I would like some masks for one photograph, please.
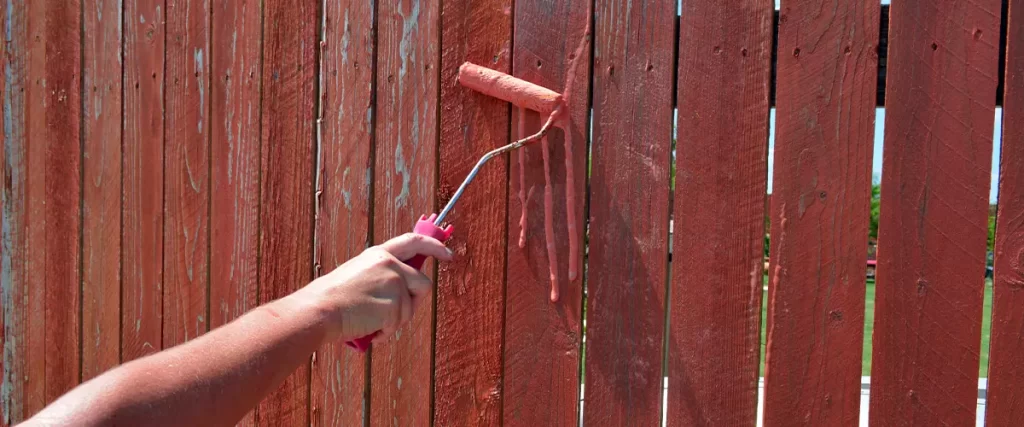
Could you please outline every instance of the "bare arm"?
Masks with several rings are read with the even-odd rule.
[[[233,425],[308,358],[324,342],[357,338],[382,328],[383,332],[374,342],[384,341],[403,323],[411,318],[415,304],[432,290],[428,277],[400,262],[419,253],[449,261],[451,254],[439,241],[410,233],[371,249],[291,295],[256,308],[233,322],[177,347],[125,364],[82,384],[57,400],[23,425],[155,425]]]

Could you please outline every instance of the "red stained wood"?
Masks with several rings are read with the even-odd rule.
[[[121,2],[117,0],[98,0],[95,4],[83,8],[84,49],[82,53],[84,61],[84,146],[83,218],[82,342],[82,379],[87,380],[118,364],[120,360],[121,215],[122,89],[121,27]]]
[[[674,237],[668,347],[668,422],[672,425],[755,425],[756,419],[763,253],[768,129],[772,7],[770,2],[750,0],[731,4],[716,2],[687,2],[683,6],[679,37],[677,171],[674,198]]]
[[[676,2],[667,0],[636,7],[620,0],[605,0],[595,4],[594,99],[588,273],[584,425],[659,425],[662,418],[662,377],[669,229],[669,197],[672,124],[673,51]]]
[[[327,273],[358,254],[369,245],[372,174],[373,121],[374,38],[374,19],[373,2],[327,3],[324,12],[320,75],[320,99],[316,197],[316,225],[314,261],[318,275]],[[364,424],[368,361],[366,355],[353,351],[340,341],[327,343],[317,351],[312,364],[310,416],[314,426],[358,426]]]
[[[211,164],[210,239],[209,325],[211,329],[224,325],[256,306],[258,299],[257,276],[258,272],[257,255],[258,240],[260,141],[261,25],[261,10],[258,2],[240,2],[232,0],[214,0],[211,22],[211,51],[216,53],[212,58],[210,79],[211,83],[210,160]],[[246,425],[254,424],[254,412],[250,412],[239,424]]]
[[[435,207],[435,178],[437,174],[439,54],[440,2],[423,0],[380,2],[376,80],[376,157],[373,236],[375,244],[409,231],[421,215],[431,213]],[[421,301],[411,321],[387,343],[374,346],[372,354],[370,425],[426,425],[430,423],[433,300]]]
[[[999,199],[995,251],[991,340],[986,410],[986,426],[1013,426],[1019,424],[1024,408],[1024,335],[1020,334],[1024,326],[1024,296],[1020,292],[1024,285],[1024,27],[1019,20],[1024,19],[1024,3],[1018,0],[1010,2],[1007,47],[1005,95],[1003,112]]]
[[[543,197],[545,181],[541,144],[534,144],[511,156],[507,249],[508,265],[505,322],[503,425],[549,426],[578,424],[579,374],[581,334],[582,279],[568,281],[569,238],[582,242],[582,233],[570,237],[567,228],[567,214],[576,217],[576,223],[583,223],[584,197],[576,197],[573,207],[566,206],[566,155],[564,130],[554,130],[549,135],[551,181],[553,189],[553,216],[555,251],[560,299],[553,304],[549,298],[551,284],[545,238]],[[517,2],[515,11],[513,69],[515,76],[563,93],[573,60],[579,62],[572,76],[574,80],[570,109],[573,170],[585,172],[589,113],[590,43],[586,46],[578,59],[576,51],[590,20],[589,2],[558,1],[544,5],[534,2]],[[519,139],[534,134],[542,124],[538,113],[526,113],[528,119],[523,133],[516,131],[512,138]],[[585,194],[586,175],[576,172],[573,183],[577,194]],[[519,247],[520,219],[526,208],[526,248]],[[518,127],[520,110],[516,109],[512,120]],[[525,169],[519,159],[520,153],[525,156]],[[525,208],[519,194],[526,198]]]
[[[499,425],[502,414],[502,350],[504,314],[505,268],[508,173],[505,160],[498,159],[488,164],[477,176],[448,218],[456,227],[448,245],[455,253],[455,261],[439,265],[437,285],[434,386],[434,425]],[[483,153],[509,142],[509,104],[463,88],[457,83],[458,67],[467,60],[506,73],[510,72],[511,26],[511,1],[489,2],[473,0],[443,2],[441,13],[441,107],[438,206],[444,205]],[[416,218],[409,218],[409,227]]]
[[[769,309],[765,404],[765,423],[769,426],[809,425],[854,426],[859,425],[861,360],[863,340],[865,284],[870,202],[877,70],[877,44],[880,7],[877,1],[845,2],[834,8],[819,0],[789,1],[780,14],[777,119],[773,196]],[[755,143],[749,149],[763,151],[763,144]]]
[[[209,3],[204,0],[168,0],[166,70],[165,84],[168,90],[165,100],[167,126],[165,136],[165,210],[164,258],[163,343],[167,348],[195,338],[207,331],[207,301],[209,238],[209,45]]]
[[[976,410],[990,174],[1000,8],[999,0],[965,2],[908,0],[892,4],[889,38],[884,162],[881,189],[881,206],[870,406],[871,425],[967,425],[975,423]]]
[[[374,242],[379,244],[402,233],[410,232],[420,215],[429,214],[434,208],[434,183],[437,172],[437,119],[438,61],[440,13],[439,2],[419,0],[392,2],[380,2],[377,65],[377,167],[374,178]],[[371,363],[371,425],[428,425],[430,421],[430,391],[433,300],[429,299],[420,303],[410,323],[400,329],[389,343],[375,346]]]
[[[315,85],[318,2],[307,0],[290,0],[264,3],[264,39],[262,121],[261,179],[259,292],[261,304],[287,295],[311,281],[313,267],[313,206]],[[309,365],[303,365],[258,406],[257,420],[260,425],[308,425]]]
[[[122,272],[121,353],[122,361],[129,361],[158,351],[162,348],[164,188],[164,157],[163,146],[164,124],[164,63],[166,10],[163,0],[124,0],[124,94],[122,171],[123,177],[122,201],[123,231],[121,239],[123,268]]]
[[[18,7],[12,8],[12,4],[4,2],[0,4],[0,17],[5,40],[0,46],[0,58],[3,68],[0,77],[2,84],[2,133],[0,133],[1,172],[4,179],[0,192],[0,221],[3,225],[0,240],[0,303],[3,349],[0,407],[0,425],[7,426],[16,424],[27,418],[24,405],[28,388],[24,378],[30,371],[24,356],[28,349],[27,313],[24,301],[27,296],[26,258],[25,253],[26,237],[26,183],[27,126],[25,110],[27,100],[25,90],[32,87],[27,75],[27,63],[28,41],[26,8]]]
[[[80,364],[79,329],[80,262],[81,155],[80,148],[80,71],[80,2],[48,0],[29,2],[27,12],[28,58],[26,94],[25,183],[25,283],[27,290],[26,320],[27,332],[26,370],[25,417],[30,416],[78,383]]]

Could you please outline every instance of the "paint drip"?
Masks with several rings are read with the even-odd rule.
[[[552,122],[564,132],[565,167],[566,177],[565,189],[566,205],[566,223],[569,240],[569,257],[568,278],[570,282],[577,279],[579,270],[579,233],[577,224],[574,161],[574,145],[570,109],[577,67],[590,38],[591,29],[589,21],[582,38],[570,61],[560,105],[552,111],[547,121]],[[545,240],[549,264],[549,275],[551,284],[550,301],[557,302],[560,296],[558,280],[556,247],[554,239],[553,212],[553,191],[551,183],[550,160],[550,152],[547,136],[542,136],[542,143],[545,183],[544,201],[545,215]],[[519,196],[522,209],[520,219],[520,234],[518,244],[522,250],[526,244],[527,210],[528,197],[525,174],[525,149],[518,153],[520,175]],[[517,130],[520,137],[526,135],[525,126],[526,108],[520,108]]]
[[[526,157],[525,148],[518,150],[519,172],[519,178],[520,182],[519,191],[519,197],[521,205],[521,215],[519,223],[520,229],[520,234],[518,244],[520,249],[525,248],[526,242],[527,212],[527,197],[525,167],[526,164],[525,155]],[[518,118],[518,135],[521,137],[525,136],[526,108],[520,108]]]

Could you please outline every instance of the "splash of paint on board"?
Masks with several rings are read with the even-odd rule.
[[[589,42],[591,29],[589,21],[579,44],[570,58],[570,63],[562,96],[562,104],[551,113],[548,122],[554,121],[555,125],[564,131],[565,167],[566,171],[566,224],[569,237],[569,260],[568,277],[570,282],[577,279],[579,268],[579,245],[576,206],[573,138],[570,109],[577,67]],[[554,239],[553,214],[553,195],[550,170],[550,153],[547,137],[543,135],[542,143],[545,183],[544,203],[545,207],[545,240],[549,263],[549,271],[551,284],[550,301],[557,302],[560,296],[557,271],[557,257]],[[519,198],[522,208],[520,220],[520,235],[518,244],[520,248],[526,248],[527,200],[525,172],[525,149],[518,152],[520,178]],[[525,135],[525,108],[520,108],[517,130],[521,137]]]

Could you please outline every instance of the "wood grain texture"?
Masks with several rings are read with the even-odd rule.
[[[975,424],[985,263],[988,205],[1000,11],[999,0],[978,0],[970,2],[906,0],[891,5],[885,137],[879,231],[878,264],[870,405],[870,425],[968,425]]]
[[[455,253],[454,261],[440,265],[437,283],[434,388],[434,425],[499,425],[502,413],[502,371],[506,244],[507,194],[508,173],[506,159],[496,159],[482,169],[447,219],[456,227],[448,245]],[[509,143],[509,104],[462,87],[457,83],[458,67],[467,60],[506,73],[510,71],[511,27],[511,1],[454,0],[442,3],[441,100],[438,206],[445,204],[480,157],[490,149]]]
[[[668,348],[668,424],[673,425],[712,425],[755,426],[756,420],[765,205],[767,166],[768,98],[770,77],[772,5],[770,1],[750,0],[736,3],[704,2],[684,2],[679,35],[677,176],[674,197],[674,237]]]
[[[991,340],[986,408],[986,426],[1018,426],[1024,411],[1024,311],[1024,241],[1024,24],[1024,1],[1012,0],[1009,6],[1004,104],[1003,110],[999,199],[995,249]]]
[[[27,285],[25,252],[26,242],[26,173],[27,135],[25,110],[27,101],[25,90],[31,83],[27,76],[27,54],[28,50],[27,11],[25,7],[13,7],[12,3],[0,2],[0,18],[3,24],[4,43],[0,46],[3,71],[0,75],[2,82],[2,141],[1,145],[3,186],[0,190],[0,221],[2,225],[0,239],[0,308],[3,325],[3,345],[2,376],[0,386],[0,425],[7,426],[15,425],[26,418],[24,405],[27,389],[24,379],[29,372],[29,367],[24,356],[27,351],[27,312],[23,302],[27,296]]]
[[[258,302],[258,234],[260,158],[260,113],[262,15],[259,2],[240,2],[232,0],[214,0],[210,27],[211,41],[210,101],[211,132],[210,149],[210,204],[209,327],[213,329],[228,323],[256,306]],[[240,421],[239,425],[253,425],[255,420],[255,409]]]
[[[84,66],[83,116],[84,120],[83,189],[82,336],[82,379],[87,380],[120,363],[121,207],[122,129],[121,125],[122,107],[122,0],[99,0],[83,8],[84,49],[82,53]]]
[[[166,20],[164,0],[124,0],[124,98],[122,170],[123,177],[122,210],[123,221],[122,250],[122,311],[121,315],[122,335],[121,360],[126,362],[161,350],[163,301],[164,155],[163,147],[164,127],[164,60]]]
[[[28,368],[24,401],[26,418],[38,411],[78,383],[80,366],[79,328],[80,315],[81,161],[81,73],[81,10],[79,1],[30,1],[27,6],[28,64],[26,75],[30,80],[26,88],[25,191],[25,252],[27,351],[23,354]]]
[[[369,245],[371,221],[370,215],[373,173],[373,90],[375,50],[374,41],[375,19],[374,2],[327,2],[323,12],[320,77],[320,108],[318,117],[315,248],[314,261],[317,275],[325,274],[362,252]],[[366,418],[368,359],[366,355],[352,350],[339,341],[324,344],[317,352],[312,362],[310,416],[313,426],[361,426]]]
[[[585,362],[584,424],[597,426],[632,425],[657,425],[661,423],[663,349],[668,258],[670,169],[673,119],[672,102],[674,63],[673,53],[676,1],[666,0],[645,3],[643,7],[634,7],[626,0],[600,0],[595,3],[594,97],[589,246],[587,282],[587,356]]]
[[[209,167],[209,15],[210,9],[208,0],[167,0],[167,39],[165,84],[168,89],[165,100],[167,126],[165,136],[165,189],[164,213],[166,217],[164,240],[164,256],[163,343],[165,347],[171,347],[197,337],[207,331],[207,307],[209,247]]]
[[[567,206],[565,130],[554,130],[549,135],[551,181],[553,188],[553,212],[560,298],[557,303],[551,303],[548,255],[545,241],[543,191],[545,181],[541,144],[521,148],[524,152],[511,154],[507,252],[508,264],[505,319],[503,426],[574,426],[578,425],[582,290],[582,279],[568,281],[569,239],[582,240],[582,234],[569,236],[565,218],[570,214],[577,218],[576,223],[582,224],[585,197],[576,197],[573,207]],[[590,53],[592,44],[587,44],[579,58],[576,51],[591,18],[589,1],[554,1],[550,2],[517,2],[515,12],[513,62],[513,75],[563,93],[569,76],[575,80],[570,101],[571,160],[576,171],[585,171],[589,114]],[[514,133],[512,139],[519,139],[534,134],[542,124],[537,113],[528,113],[525,134]],[[524,207],[519,194],[526,194],[526,248],[519,248],[520,218]],[[574,177],[575,194],[585,195],[586,175],[577,172]],[[520,110],[516,108],[512,119],[518,128]],[[571,77],[572,60],[580,63]],[[519,161],[520,154],[526,156],[525,169]],[[525,176],[525,187],[519,180]]]
[[[865,283],[870,203],[876,87],[878,26],[880,6],[877,1],[867,0],[838,4],[817,0],[786,1],[780,15],[775,160],[771,215],[773,227],[771,255],[765,405],[765,423],[769,426],[811,425],[859,426],[861,359],[863,340]]]
[[[318,2],[310,0],[289,0],[264,3],[264,52],[263,71],[261,181],[259,291],[262,304],[289,294],[311,281],[313,266],[313,207],[315,83],[318,12]],[[307,425],[309,413],[308,403],[310,367],[307,363],[290,376],[258,406],[257,424],[290,426]]]
[[[376,157],[373,237],[376,244],[411,231],[417,219],[435,210],[435,182],[437,174],[440,2],[424,0],[380,2],[376,80],[377,84]],[[375,346],[372,351],[370,425],[430,425],[433,327],[433,297],[420,302],[410,322],[401,328],[389,342]],[[432,267],[425,270],[432,277]]]

